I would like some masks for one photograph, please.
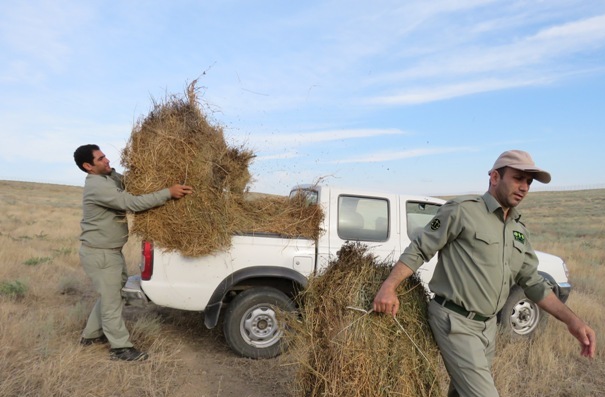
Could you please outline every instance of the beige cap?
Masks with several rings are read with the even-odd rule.
[[[551,180],[551,174],[541,169],[536,166],[529,153],[519,150],[511,150],[503,153],[497,159],[492,168],[488,173],[489,175],[495,170],[505,166],[534,174],[534,179],[545,184],[549,183]]]

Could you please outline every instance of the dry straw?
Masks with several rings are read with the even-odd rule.
[[[226,144],[222,127],[208,120],[197,99],[197,91],[194,80],[188,87],[185,97],[173,95],[162,102],[154,102],[151,112],[136,123],[126,147],[122,153],[121,163],[126,168],[125,177],[126,190],[137,195],[157,191],[177,183],[191,185],[194,189],[194,193],[180,200],[171,201],[161,207],[135,214],[132,232],[144,239],[153,241],[166,250],[177,251],[187,256],[198,256],[229,248],[232,234],[265,232],[277,233],[287,236],[317,237],[322,214],[317,206],[307,204],[301,196],[291,199],[283,197],[262,197],[251,201],[248,186],[251,180],[249,166],[254,157],[253,152],[242,147],[233,147]]]
[[[350,397],[397,396],[436,396],[441,394],[438,377],[439,355],[426,319],[427,313],[427,298],[425,290],[416,276],[410,278],[399,287],[398,291],[401,307],[395,318],[389,315],[372,313],[370,309],[375,295],[392,268],[389,264],[377,262],[376,258],[367,252],[367,247],[356,243],[346,243],[323,274],[311,279],[307,289],[302,294],[302,313],[300,322],[289,321],[294,325],[288,335],[291,340],[292,355],[298,364],[295,397],[342,396]]]

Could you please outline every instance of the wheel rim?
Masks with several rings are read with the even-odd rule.
[[[248,310],[243,317],[240,326],[240,331],[243,338],[248,344],[258,348],[265,348],[273,345],[279,341],[283,332],[279,329],[276,313],[272,307],[264,305],[256,305]]]
[[[540,312],[538,307],[531,301],[525,299],[520,301],[514,306],[513,311],[510,317],[511,326],[514,332],[520,335],[530,334],[538,325],[540,318]]]

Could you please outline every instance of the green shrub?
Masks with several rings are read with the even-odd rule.
[[[14,298],[19,299],[24,297],[27,291],[27,286],[19,280],[13,281],[4,281],[0,282],[0,296],[6,296]]]
[[[58,249],[53,249],[54,256],[67,256],[72,254],[75,250],[72,248],[67,247],[63,247]]]
[[[34,258],[27,259],[27,260],[22,263],[29,266],[34,266],[51,261],[53,259],[50,257],[32,257]]]

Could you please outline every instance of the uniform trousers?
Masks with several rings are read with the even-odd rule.
[[[130,336],[122,316],[123,304],[121,293],[121,289],[125,284],[128,278],[126,264],[121,249],[103,249],[93,248],[82,245],[80,249],[80,260],[85,271],[91,279],[95,289],[100,296],[96,302],[90,314],[82,335],[83,338],[96,338],[105,334],[112,348],[124,348],[133,346],[129,340]]]
[[[470,319],[443,307],[432,299],[429,304],[429,310],[428,320],[450,378],[448,397],[499,397],[491,371],[496,347],[497,319],[494,317],[484,322]]]

